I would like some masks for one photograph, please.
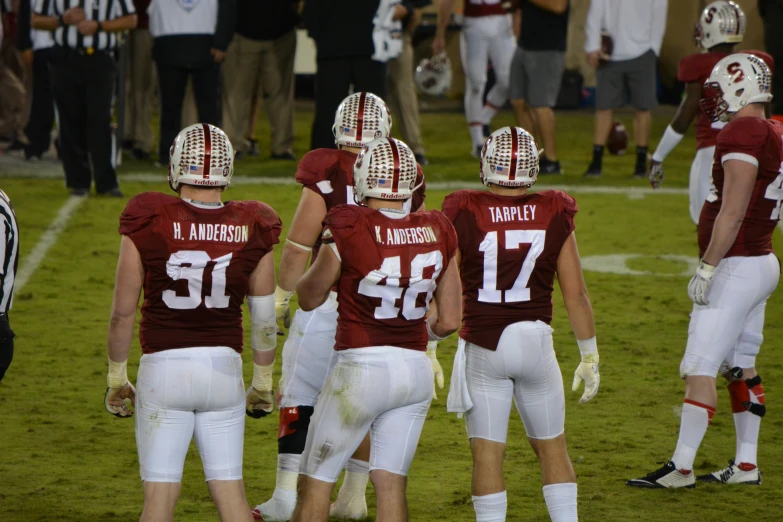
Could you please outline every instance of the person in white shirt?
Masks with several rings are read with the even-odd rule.
[[[636,110],[634,129],[637,156],[634,177],[642,178],[646,176],[648,145],[651,123],[651,110],[657,106],[656,83],[656,65],[665,30],[668,0],[591,0],[585,29],[586,35],[585,47],[588,63],[597,70],[596,87],[596,107],[593,157],[585,177],[601,177],[603,152],[612,124],[612,110],[624,106],[627,98]],[[605,32],[614,44],[608,47],[602,41]]]

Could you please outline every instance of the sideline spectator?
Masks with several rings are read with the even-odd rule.
[[[16,47],[17,15],[19,9],[18,0],[0,0],[0,17],[5,35],[3,43],[0,47],[0,137],[12,142],[6,151],[22,150],[27,141],[23,131],[26,115],[25,67]]]
[[[586,34],[585,49],[588,61],[592,67],[597,69],[596,102],[593,157],[585,177],[601,177],[603,152],[612,124],[612,110],[624,106],[628,96],[636,112],[634,123],[634,135],[637,156],[634,177],[646,179],[648,146],[651,124],[651,109],[657,108],[656,79],[656,66],[665,30],[668,0],[591,0],[585,30]],[[602,50],[602,31],[606,31],[613,41],[613,53],[607,57]]]
[[[556,104],[565,67],[565,55],[567,40],[569,9],[569,0],[523,0],[519,10],[521,14],[521,27],[516,50],[511,65],[509,97],[519,126],[534,134],[543,147],[544,153],[540,158],[540,174],[560,174],[561,170],[556,151],[556,120],[553,108]]]
[[[160,137],[158,147],[158,157],[160,165],[169,165],[169,150],[180,129],[187,80],[191,78],[200,122],[218,126],[220,122],[220,64],[224,61],[226,52],[233,36],[235,25],[235,0],[201,0],[197,2],[188,2],[173,0],[156,0],[149,8],[149,31],[153,39],[153,58],[156,62],[159,84],[160,114]]]
[[[247,133],[253,119],[254,96],[263,97],[264,105],[272,130],[271,157],[275,159],[296,160],[293,151],[294,134],[293,127],[294,111],[293,96],[294,62],[296,50],[297,0],[236,0],[237,22],[235,35],[227,54],[223,75],[223,128],[237,151],[239,157],[250,152],[254,141],[253,133]]]
[[[421,9],[431,4],[431,0],[413,0],[399,4],[397,16],[402,23],[402,51],[400,55],[388,61],[388,95],[387,102],[392,111],[396,129],[404,142],[412,149],[419,164],[424,165],[428,164],[420,132],[420,119],[417,92],[413,74],[415,66],[412,39],[414,33],[421,20]]]
[[[772,56],[777,64],[783,63],[783,31],[780,30],[783,25],[783,1],[779,0],[758,0],[758,6],[759,12],[762,18],[765,34],[764,42],[766,51]],[[772,79],[772,91],[773,95],[772,106],[772,110],[774,114],[783,114],[783,74],[775,74]]]
[[[19,242],[19,232],[14,210],[7,195],[0,189],[0,236],[2,240],[0,244],[0,261],[2,265],[0,273],[0,380],[1,382],[13,359],[14,347],[14,333],[9,325],[8,313],[12,306],[14,285],[17,271]],[[0,26],[0,42],[3,32]]]
[[[151,122],[156,76],[152,58],[152,38],[149,31],[149,18],[147,13],[151,0],[133,0],[138,18],[138,26],[129,33],[125,51],[129,54],[127,75],[128,87],[126,95],[123,150],[129,150],[135,159],[147,159],[154,144],[154,132]]]
[[[74,196],[89,196],[92,174],[94,174],[97,193],[122,198],[115,171],[116,147],[111,126],[112,106],[116,69],[112,53],[117,47],[117,33],[134,28],[138,22],[131,0],[92,0],[90,9],[86,11],[82,8],[83,0],[37,0],[32,20],[32,28],[53,31],[56,44],[52,78],[54,96],[58,111],[60,154],[65,172],[67,186]]]

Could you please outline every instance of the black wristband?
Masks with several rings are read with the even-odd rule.
[[[59,15],[57,18],[59,27],[62,27],[66,25],[64,19],[63,15]]]

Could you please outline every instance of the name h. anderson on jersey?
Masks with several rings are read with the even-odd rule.
[[[248,242],[249,227],[245,225],[210,224],[200,223],[185,223],[186,236],[182,235],[182,223],[178,222],[173,222],[173,237],[178,240],[201,241],[214,241],[225,242],[244,243]]]
[[[435,243],[438,241],[437,236],[431,226],[404,228],[387,228],[385,234],[385,239],[381,226],[375,226],[376,241],[381,244],[390,245],[424,244],[429,243]]]

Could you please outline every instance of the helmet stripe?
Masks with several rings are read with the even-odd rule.
[[[740,29],[741,13],[739,8],[734,2],[730,3],[731,7],[734,9],[736,16],[736,29],[735,34],[738,35],[740,34]]]
[[[512,142],[511,157],[509,177],[509,180],[515,180],[516,176],[517,166],[518,158],[517,160],[518,152],[518,135],[517,128],[511,125],[510,129]]]
[[[397,193],[398,191],[400,175],[400,157],[399,150],[394,139],[389,139],[388,142],[390,144],[392,153],[393,161],[393,169],[392,192]]]
[[[204,134],[204,158],[203,179],[209,179],[211,171],[211,134],[210,129],[208,124],[201,124]]]
[[[357,126],[356,133],[356,141],[361,142],[362,140],[364,112],[365,112],[366,92],[362,92],[360,95],[356,126]]]

